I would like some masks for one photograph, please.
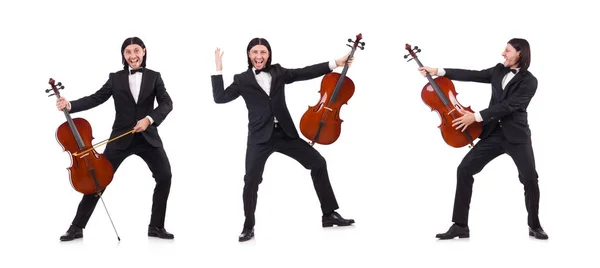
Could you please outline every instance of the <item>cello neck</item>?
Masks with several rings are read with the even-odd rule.
[[[346,76],[347,72],[349,68],[348,60],[352,58],[356,49],[357,48],[353,48],[347,60],[341,73],[339,78],[338,79],[330,100],[330,102],[335,102],[339,93],[341,87]]]
[[[335,102],[336,100],[344,80],[345,80],[346,75],[349,68],[349,64],[348,61],[353,58],[353,56],[357,48],[364,50],[364,47],[365,43],[360,41],[362,38],[362,33],[359,33],[356,37],[356,38],[355,42],[348,38],[348,42],[350,42],[354,44],[352,45],[347,45],[352,48],[350,53],[344,65],[344,67],[337,82],[330,99],[330,102]]]
[[[83,150],[85,147],[83,140],[75,124],[66,108],[65,109],[64,107],[63,112],[68,123],[75,139],[80,150]]]
[[[426,72],[426,77],[436,93],[443,103],[443,104],[447,106],[451,103],[450,102],[443,93],[439,86],[428,72]],[[417,46],[413,49],[411,47],[409,44],[406,44],[406,50],[408,50],[410,54],[413,58],[412,58],[407,61],[413,60],[417,63],[419,67],[424,67],[424,66],[420,61],[416,55],[415,51],[412,50],[417,50],[416,51],[416,52],[420,52],[420,48],[419,50]],[[407,58],[408,54],[404,57]]]
[[[341,78],[340,80],[344,78],[345,77],[347,72],[349,68],[349,64],[348,62],[353,56],[356,50],[355,46],[351,51],[346,61],[343,69],[341,73]],[[336,88],[342,84],[338,82],[338,86],[337,84]]]
[[[75,139],[80,150],[82,150],[86,147],[81,136],[77,128],[66,107],[63,110],[66,120],[70,128]],[[57,99],[60,99],[60,94],[59,89],[55,83],[54,79],[50,78],[49,83],[51,85],[52,89],[50,90],[46,90],[47,93],[51,91],[55,92],[48,97],[55,95]],[[62,89],[65,87],[59,81],[58,86]]]

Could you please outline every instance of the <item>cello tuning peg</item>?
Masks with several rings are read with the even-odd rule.
[[[348,42],[353,42],[352,39],[351,40],[349,37]]]
[[[59,90],[60,89],[64,89],[64,86],[60,86]]]
[[[352,46],[353,45],[347,44],[347,46],[352,48]]]
[[[415,52],[420,53],[421,51],[421,49],[419,49]]]
[[[359,42],[363,47],[365,44],[365,42]]]
[[[60,82],[59,81],[56,85],[60,87],[61,85],[62,87],[62,83]]]
[[[56,94],[52,93],[54,94],[50,94],[48,97],[54,96]]]
[[[404,59],[408,58],[409,55],[404,55]]]
[[[47,89],[46,88],[45,93],[48,93],[53,90],[51,89]]]
[[[419,49],[418,46],[416,46],[412,49],[415,50]]]

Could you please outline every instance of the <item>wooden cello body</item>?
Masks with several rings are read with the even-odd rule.
[[[475,140],[481,135],[483,128],[482,122],[475,122],[470,125],[463,131],[456,129],[453,125],[452,121],[464,115],[466,111],[474,113],[470,106],[464,107],[457,99],[458,94],[452,81],[445,77],[440,77],[432,78],[428,73],[426,76],[429,81],[422,89],[421,96],[422,100],[430,107],[432,111],[436,111],[440,117],[441,122],[438,127],[445,142],[451,147],[460,148],[469,145],[472,149]],[[403,57],[413,56],[410,60],[414,59],[420,67],[424,67],[415,54],[421,51],[418,47],[413,48],[407,43],[405,48],[410,54]]]
[[[334,143],[339,137],[341,133],[341,125],[343,121],[340,117],[341,107],[347,103],[353,95],[355,91],[355,86],[353,81],[346,75],[349,65],[347,60],[341,73],[330,72],[323,77],[320,89],[320,100],[313,106],[309,106],[307,110],[303,115],[300,121],[300,131],[310,141],[311,147],[315,143],[326,145]],[[362,34],[357,34],[355,42],[348,38],[348,42],[353,42],[353,45],[347,45],[353,48],[351,52],[347,58],[351,60],[357,48],[364,49],[364,42],[359,42],[362,38]]]
[[[92,141],[94,138],[92,132],[92,128],[88,121],[82,118],[78,118],[72,119],[66,108],[63,111],[67,120],[59,126],[56,131],[56,139],[65,151],[69,152],[71,156],[71,165],[68,169],[70,183],[75,190],[83,194],[95,194],[105,189],[112,181],[114,174],[114,170],[112,164],[106,159],[104,155],[99,153],[92,148]],[[55,95],[60,99],[60,94],[54,80],[50,79],[49,83],[54,91],[50,96]],[[89,149],[85,153],[79,154],[85,149]],[[59,86],[64,87],[59,82]]]
[[[68,168],[71,185],[77,191],[83,194],[94,194],[106,188],[112,181],[114,172],[113,167],[104,155],[92,150],[80,156],[72,155],[74,153],[90,147],[94,138],[92,134],[92,128],[88,121],[82,118],[75,118],[60,125],[56,132],[56,138],[64,149],[71,153],[71,166]]]

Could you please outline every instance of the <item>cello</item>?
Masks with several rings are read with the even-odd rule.
[[[340,117],[340,112],[342,105],[347,104],[348,100],[353,96],[355,89],[353,81],[345,75],[349,67],[348,60],[352,59],[353,55],[357,48],[364,50],[365,43],[359,41],[363,38],[360,32],[356,37],[356,40],[348,39],[348,43],[353,43],[353,45],[347,44],[352,50],[348,57],[341,73],[329,72],[322,78],[321,85],[319,92],[321,97],[316,105],[308,107],[307,111],[303,115],[300,122],[300,128],[301,132],[306,138],[310,140],[309,144],[312,146],[316,143],[327,145],[334,143],[339,137],[341,133],[341,124],[343,121]]]
[[[114,170],[112,165],[103,154],[98,153],[94,150],[95,146],[91,146],[91,142],[94,138],[92,134],[92,129],[90,123],[83,118],[72,118],[66,107],[62,110],[66,118],[66,122],[62,123],[56,130],[56,139],[62,147],[64,151],[68,151],[71,156],[71,165],[68,169],[70,183],[75,190],[83,194],[94,194],[101,199],[119,241],[121,240],[118,234],[102,198],[102,192],[112,181],[114,174]],[[56,85],[54,79],[50,78],[49,83],[52,89],[47,89],[45,93],[55,92],[48,97],[55,95],[59,100],[60,96],[59,87],[64,90],[64,85],[60,82]]]
[[[482,132],[483,126],[483,122],[474,122],[467,127],[464,131],[458,130],[452,126],[453,120],[459,118],[465,114],[464,111],[468,111],[474,113],[470,106],[464,107],[457,99],[458,94],[453,83],[449,78],[441,76],[433,79],[430,74],[426,72],[426,76],[429,82],[423,88],[421,94],[422,99],[431,109],[436,111],[440,117],[441,121],[439,126],[443,139],[448,145],[456,148],[460,148],[468,145],[471,149],[474,145],[474,140],[478,138]],[[416,45],[413,49],[410,44],[406,44],[405,49],[410,53],[404,56],[405,59],[412,56],[407,62],[414,59],[417,63],[419,67],[424,67],[415,54],[422,51]]]

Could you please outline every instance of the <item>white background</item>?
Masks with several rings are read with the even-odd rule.
[[[56,265],[64,267],[186,266],[209,267],[321,267],[335,265],[358,267],[497,267],[556,264],[573,267],[593,266],[599,236],[597,154],[599,146],[595,113],[599,92],[595,81],[598,59],[594,25],[600,25],[593,8],[582,1],[544,2],[544,7],[530,1],[487,2],[473,1],[301,1],[213,1],[194,4],[176,1],[101,1],[95,2],[17,1],[2,4],[0,22],[4,120],[2,128],[3,154],[0,196],[1,267]],[[243,223],[242,193],[248,116],[242,98],[223,106],[213,103],[210,75],[214,70],[214,47],[224,49],[224,82],[229,85],[234,74],[246,70],[246,44],[254,37],[266,37],[273,47],[273,61],[291,69],[334,59],[347,54],[346,40],[362,32],[366,50],[358,52],[348,75],[356,84],[356,93],[342,110],[344,122],[339,140],[330,146],[315,145],[327,160],[330,177],[344,217],[357,219],[355,227],[326,229],[320,227],[321,214],[308,169],[280,154],[274,154],[267,163],[259,193],[255,240],[241,244],[236,240]],[[176,236],[173,242],[146,238],[154,181],[143,160],[133,155],[121,165],[104,198],[122,240],[119,244],[101,202],[84,231],[85,239],[61,244],[59,238],[69,226],[82,196],[70,187],[67,170],[71,160],[55,139],[55,130],[66,118],[55,109],[55,98],[44,95],[50,76],[66,85],[62,95],[73,100],[93,93],[103,85],[109,73],[121,69],[120,46],[125,38],[138,35],[148,46],[148,68],[161,72],[175,108],[158,129],[172,164],[173,177],[165,227]],[[514,37],[526,38],[532,46],[531,72],[539,79],[538,91],[528,109],[541,191],[540,219],[551,239],[545,242],[528,238],[523,191],[513,161],[505,154],[489,164],[476,178],[470,216],[471,239],[436,242],[435,233],[445,232],[451,223],[457,166],[469,149],[447,147],[438,131],[439,118],[419,97],[427,80],[418,73],[416,63],[403,60],[405,43],[421,47],[420,59],[426,66],[484,69],[503,61],[501,54],[507,41]],[[297,126],[308,106],[317,103],[320,78],[287,86],[288,106]],[[96,143],[108,138],[115,115],[112,98],[100,107],[73,115],[87,119],[92,124]],[[455,82],[461,103],[478,111],[489,103],[490,85]]]

